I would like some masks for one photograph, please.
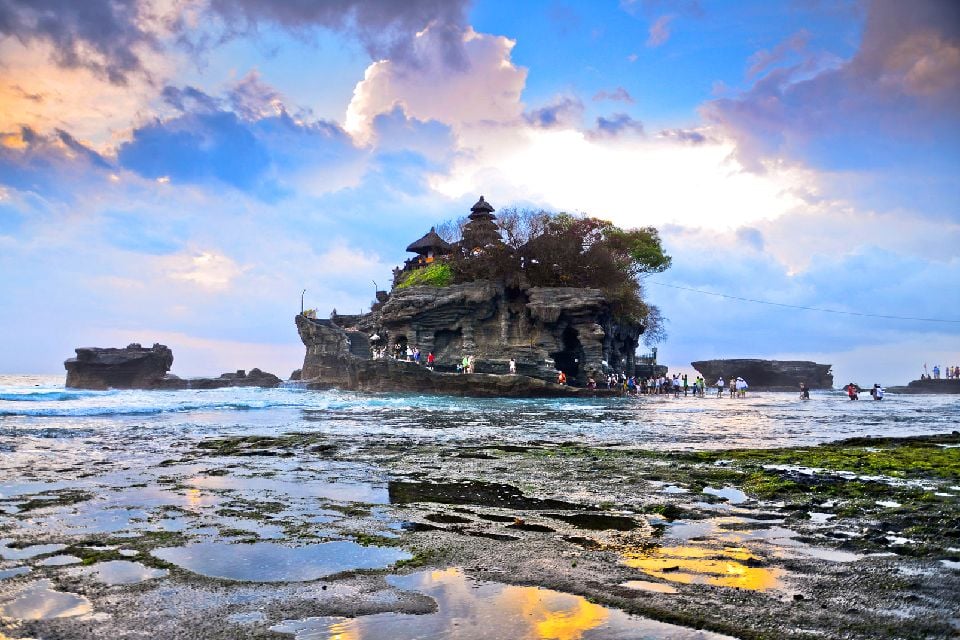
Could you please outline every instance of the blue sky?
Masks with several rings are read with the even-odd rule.
[[[435,224],[463,215],[481,193],[497,207],[524,206],[588,213],[626,226],[656,225],[674,259],[674,267],[644,284],[648,296],[669,321],[660,360],[686,369],[691,360],[714,357],[802,358],[834,363],[838,381],[900,383],[916,377],[923,364],[960,364],[960,323],[894,320],[796,310],[695,293],[694,289],[745,298],[858,313],[960,320],[960,8],[948,0],[744,2],[629,0],[604,2],[423,0],[275,3],[264,0],[132,1],[13,0],[0,7],[0,295],[0,372],[56,372],[75,346],[163,342],[175,349],[175,372],[192,376],[257,366],[286,375],[303,357],[292,321],[304,287],[308,306],[356,313],[370,304],[375,284],[386,285],[407,244]]]

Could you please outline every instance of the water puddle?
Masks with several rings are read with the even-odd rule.
[[[391,481],[388,485],[389,501],[393,504],[404,504],[422,502],[462,505],[467,504],[523,510],[582,510],[584,506],[560,500],[532,498],[524,495],[518,488],[504,484],[469,481],[463,482],[421,482]]]
[[[0,580],[6,579],[30,573],[31,567],[21,566],[4,569],[0,569]]]
[[[298,498],[318,498],[342,502],[361,502],[371,504],[386,504],[388,496],[384,488],[355,481],[324,482],[301,480],[286,480],[262,477],[226,476],[210,476],[202,475],[187,479],[186,484],[199,489],[216,490],[230,490],[243,494],[254,495],[258,493],[269,493]]]
[[[678,593],[678,590],[671,586],[662,583],[658,583],[640,580],[632,580],[623,583],[620,585],[628,588],[651,592],[657,593],[672,594]]]
[[[438,606],[437,613],[418,615],[387,613],[352,618],[320,617],[285,621],[269,629],[276,632],[293,634],[297,640],[337,638],[390,638],[394,640],[407,640],[431,638],[454,638],[460,640],[486,640],[490,638],[508,638],[518,640],[624,640],[630,639],[729,640],[729,636],[686,628],[629,615],[621,611],[596,605],[579,596],[533,587],[524,587],[474,580],[465,576],[460,569],[451,569],[388,577],[388,582],[399,588],[421,592],[435,599]]]
[[[76,594],[52,590],[52,583],[48,580],[42,580],[30,584],[24,589],[19,592],[16,598],[0,606],[0,616],[25,620],[36,620],[79,616],[89,614],[92,610],[92,606],[89,600],[83,596]]]
[[[707,486],[703,489],[703,493],[716,496],[724,499],[731,504],[740,504],[749,500],[749,497],[742,491],[733,487],[727,486],[719,489]]]
[[[578,528],[590,530],[607,530],[628,531],[633,530],[639,527],[638,522],[631,517],[594,513],[588,513],[584,514],[544,514],[548,517],[562,521],[572,525]]]
[[[703,546],[685,545],[668,547],[654,547],[624,554],[623,561],[627,566],[639,569],[650,576],[663,580],[685,584],[700,584],[762,591],[781,587],[781,578],[784,572],[780,569],[760,566],[762,561],[744,547],[722,547],[714,548]]]
[[[382,568],[412,556],[399,548],[364,546],[348,541],[334,541],[323,543],[294,547],[268,542],[259,542],[251,544],[233,544],[214,542],[202,542],[179,547],[156,549],[150,553],[156,557],[198,574],[210,577],[241,581],[270,582],[309,581],[347,570]]]
[[[57,555],[45,558],[36,563],[40,566],[63,566],[81,563],[81,558],[71,555]]]
[[[89,567],[85,567],[76,571],[77,574],[91,575],[97,580],[108,585],[134,584],[157,578],[165,577],[170,572],[164,569],[152,569],[139,563],[123,560],[117,560],[98,563]]]
[[[20,560],[29,559],[37,556],[59,551],[67,547],[63,544],[45,544],[41,545],[33,545],[20,548],[16,548],[5,546],[0,548],[0,558],[7,560]],[[7,539],[6,543],[11,542]]]

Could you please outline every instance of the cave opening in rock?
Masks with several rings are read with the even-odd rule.
[[[407,337],[404,335],[397,335],[394,346],[394,356],[400,359],[405,359],[408,345]]]
[[[577,331],[572,327],[568,327],[562,332],[561,339],[562,350],[551,354],[557,369],[565,373],[569,381],[573,381],[578,377],[580,370],[580,363],[584,356],[582,344],[579,339]]]

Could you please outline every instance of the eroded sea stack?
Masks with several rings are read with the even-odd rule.
[[[75,349],[76,357],[68,359],[63,363],[67,371],[65,387],[92,390],[125,389],[172,390],[195,389],[210,389],[226,387],[277,387],[283,382],[279,377],[256,368],[249,371],[239,370],[233,373],[225,373],[215,378],[183,378],[167,373],[173,364],[173,352],[168,346],[156,343],[147,349],[136,342],[122,348],[83,347]]]
[[[820,364],[810,361],[786,361],[755,359],[721,359],[716,360],[695,361],[690,364],[706,379],[708,385],[714,384],[718,378],[722,377],[727,380],[738,376],[744,378],[752,390],[765,391],[796,391],[802,381],[811,389],[831,389],[833,385],[832,364]]]
[[[372,391],[397,390],[483,395],[569,395],[578,393],[573,387],[554,384],[558,370],[564,370],[570,383],[584,385],[590,375],[597,377],[605,370],[634,371],[635,354],[643,326],[617,322],[600,290],[592,289],[534,287],[524,290],[513,289],[488,281],[477,281],[445,287],[412,287],[394,291],[374,312],[353,316],[335,315],[329,319],[311,319],[301,314],[296,317],[297,329],[306,349],[301,378],[316,385]],[[371,341],[388,355],[416,345],[425,358],[431,351],[436,358],[434,374],[422,366],[390,358],[372,359]],[[476,365],[474,376],[441,375],[454,372],[464,355],[473,355]],[[518,376],[507,376],[510,358],[515,358]]]

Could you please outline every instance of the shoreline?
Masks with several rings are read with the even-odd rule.
[[[81,616],[27,621],[6,633],[73,638],[111,638],[147,624],[177,637],[230,638],[268,631],[272,625],[319,615],[353,616],[390,611],[436,615],[426,601],[392,585],[401,576],[429,582],[429,571],[457,567],[464,579],[484,585],[532,585],[582,597],[604,611],[623,611],[659,621],[748,638],[809,638],[800,628],[830,637],[952,637],[948,612],[960,606],[960,481],[960,432],[920,437],[847,439],[816,446],[690,451],[566,443],[451,442],[290,432],[272,436],[214,435],[175,444],[168,455],[136,471],[126,492],[135,503],[155,494],[147,519],[107,533],[78,535],[22,530],[30,521],[64,512],[88,521],[85,510],[117,497],[101,482],[2,499],[3,508],[20,504],[20,513],[5,514],[4,551],[19,557],[36,548],[40,553],[14,564],[31,568],[28,574],[0,580],[0,607],[27,585],[46,578],[54,590],[88,598],[92,611],[110,613],[93,631]],[[208,543],[213,553],[317,548],[336,540],[352,541],[373,553],[380,549],[403,552],[406,559],[378,568],[333,572],[308,582],[240,582],[202,575],[154,555],[160,550]],[[132,561],[165,575],[125,586],[104,587],[87,568]],[[41,562],[60,555],[76,556],[79,564],[61,568]],[[905,607],[916,613],[908,619],[888,613]],[[252,608],[263,617],[238,623]],[[117,462],[103,467],[109,478]]]

